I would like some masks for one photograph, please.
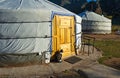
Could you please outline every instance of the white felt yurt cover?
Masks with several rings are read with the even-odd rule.
[[[83,19],[82,22],[82,28],[83,32],[94,33],[102,34],[106,34],[107,32],[107,34],[111,33],[111,20],[103,16],[97,14],[93,12],[87,11],[85,12],[83,12],[79,14],[82,18]]]
[[[61,7],[50,2],[46,0],[0,0],[0,54],[17,54],[34,53],[39,53],[41,56],[41,53],[47,51],[52,52],[51,47],[52,49],[51,42],[52,35],[51,37],[52,25],[51,23],[53,15],[57,13],[58,14],[67,15],[71,15],[75,16],[76,26],[76,43],[77,47],[80,43],[81,41],[80,36],[82,35],[80,34],[81,30],[81,18],[75,14]],[[18,58],[20,62],[20,59],[22,59],[22,57]],[[29,56],[29,59],[33,57],[31,56]],[[27,57],[26,60],[28,59]],[[3,61],[5,60],[4,58]],[[3,57],[2,55],[1,57]],[[9,57],[11,57],[10,55]],[[34,60],[34,57],[33,58]]]

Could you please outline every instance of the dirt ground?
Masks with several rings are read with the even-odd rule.
[[[51,75],[46,75],[42,76],[38,74],[33,74],[24,76],[20,76],[8,75],[0,75],[0,78],[88,78],[88,77],[83,71],[79,70],[78,71],[70,69],[71,70],[66,70],[59,73],[55,73]]]
[[[105,64],[112,67],[120,70],[120,58],[111,58],[109,59],[104,61],[104,65]]]
[[[120,42],[120,35],[112,34],[85,34],[85,36],[89,36],[93,37],[97,40],[119,40]],[[109,59],[104,61],[104,64],[112,67],[120,70],[120,58],[111,58]]]
[[[51,78],[89,78],[87,76],[83,71],[79,70],[78,71],[74,70],[66,70],[60,73],[56,74],[55,73],[52,77],[51,75]]]
[[[115,40],[120,40],[120,35],[112,34],[84,34],[85,36],[89,36],[93,37],[97,40],[101,40],[105,39],[109,40],[107,39],[112,40],[114,39]]]

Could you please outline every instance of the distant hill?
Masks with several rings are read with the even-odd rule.
[[[96,2],[93,0],[93,1],[88,3],[87,0],[48,0],[50,1],[67,9],[77,14],[78,14],[86,10],[95,12],[101,15],[103,14],[104,15],[111,18],[113,22],[113,24],[115,24],[120,25],[120,0],[96,0]]]
[[[77,14],[81,13],[83,11],[82,8],[84,5],[85,4],[87,3],[87,0],[48,0],[50,1],[65,8]]]
[[[116,25],[120,25],[120,0],[99,0],[99,3],[103,12],[103,14],[108,16],[112,16],[112,20],[113,22],[112,23]]]

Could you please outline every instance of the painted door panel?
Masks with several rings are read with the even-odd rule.
[[[75,40],[75,35],[74,37],[75,33],[75,29],[74,31],[75,26],[74,21],[74,16],[65,16],[55,15],[52,22],[53,27],[52,28],[52,37],[53,35],[52,41],[53,45],[52,43],[52,48],[53,50],[52,55],[56,54],[54,53],[62,49],[63,51],[63,58],[73,55],[75,52],[74,46]]]

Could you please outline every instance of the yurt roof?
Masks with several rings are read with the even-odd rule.
[[[72,14],[77,15],[73,13],[53,3],[47,0],[0,0],[0,22],[15,22],[15,21],[19,22],[28,21],[26,22],[30,21],[34,22],[43,21],[50,21],[51,19],[51,12],[54,12],[52,11],[66,14]]]
[[[84,20],[96,21],[100,22],[99,21],[103,22],[101,21],[107,22],[111,22],[111,20],[105,17],[95,13],[94,12],[86,11],[87,12],[83,12],[79,14],[82,18]]]
[[[59,6],[54,4],[55,3],[50,2],[47,0],[0,0],[0,9],[6,9],[19,10],[30,10],[35,9],[33,10],[37,9],[35,10],[42,9],[53,10],[62,11],[69,12],[69,11]]]

